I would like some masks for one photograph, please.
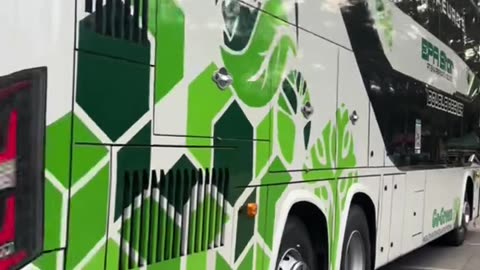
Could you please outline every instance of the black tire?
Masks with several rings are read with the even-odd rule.
[[[444,242],[448,245],[455,246],[459,246],[463,245],[468,229],[468,225],[465,221],[465,203],[469,205],[468,209],[471,209],[471,207],[468,200],[467,195],[465,195],[465,200],[461,210],[462,210],[461,224],[453,230],[447,234],[445,235]]]
[[[359,232],[361,237],[363,241],[365,256],[364,260],[365,264],[364,269],[368,270],[372,269],[371,254],[371,249],[370,236],[369,229],[365,213],[361,207],[357,205],[352,205],[348,216],[347,223],[345,231],[342,249],[341,270],[349,270],[348,265],[346,265],[347,245],[351,235],[355,232]]]
[[[289,250],[293,248],[297,250],[300,254],[302,259],[307,265],[309,269],[313,270],[317,270],[317,263],[315,253],[311,239],[307,228],[300,218],[296,216],[292,215],[288,219],[285,226],[277,259],[276,269],[280,270],[279,267],[280,261],[285,253]]]

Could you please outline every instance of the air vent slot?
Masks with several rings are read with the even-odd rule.
[[[229,169],[219,169],[215,168],[210,170],[186,170],[154,171],[140,170],[126,171],[124,175],[123,206],[120,251],[120,269],[127,269],[135,268],[176,258],[186,255],[224,246],[226,217],[225,206],[227,202],[229,182]]]
[[[94,15],[94,31],[100,34],[137,43],[147,43],[148,21],[149,20],[148,16],[149,0],[85,0],[85,12]]]

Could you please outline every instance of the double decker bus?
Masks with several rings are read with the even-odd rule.
[[[450,245],[462,245],[469,223],[479,215],[480,163],[477,158],[480,147],[480,12],[477,0],[60,0],[3,0],[0,12],[0,247],[0,270],[19,269],[65,270],[70,269],[255,270],[376,269],[432,241],[441,240]]]

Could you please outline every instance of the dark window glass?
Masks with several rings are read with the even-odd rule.
[[[394,3],[406,14],[447,45],[463,59],[477,75],[480,70],[480,7],[476,0],[393,0]]]
[[[407,76],[393,69],[382,48],[377,29],[372,26],[372,16],[364,1],[351,0],[349,5],[342,6],[342,14],[361,73],[381,131],[388,155],[395,165],[407,170],[418,168],[434,168],[440,166],[463,166],[463,162],[473,153],[480,150],[479,116],[480,112],[480,96],[474,93],[480,84],[479,80],[471,80],[469,96],[451,95],[433,88],[425,83]],[[440,0],[394,0],[397,6],[421,25],[455,49],[460,55],[464,55],[466,40],[470,39],[478,48],[478,36],[480,32],[475,17],[477,11],[469,0],[467,5],[457,3],[444,7],[448,1]],[[464,27],[460,16],[453,10],[461,10],[466,17]],[[473,68],[477,60],[469,60],[468,64]],[[466,12],[470,7],[470,13]]]
[[[382,133],[387,150],[387,154],[397,166],[456,166],[462,162],[463,154],[471,154],[475,147],[475,143],[480,146],[478,141],[471,144],[465,139],[471,136],[477,136],[476,130],[479,112],[474,103],[464,102],[457,98],[432,88],[414,79],[392,70],[386,71],[377,70],[363,75],[369,82],[367,86]]]

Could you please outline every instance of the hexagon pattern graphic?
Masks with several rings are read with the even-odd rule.
[[[107,57],[80,52],[78,58],[78,68],[77,91],[76,102],[113,142],[115,141],[122,135],[142,116],[149,110],[149,93],[150,67],[147,65],[132,63]]]
[[[183,83],[186,20],[180,1],[158,0],[149,6],[149,16],[157,19],[148,22],[149,34],[154,37],[155,56],[147,56],[156,59],[155,76],[151,78],[149,64],[123,50],[129,46],[110,40],[119,55],[125,54],[130,61],[84,52],[78,54],[76,103],[73,111],[49,126],[47,130],[46,193],[45,217],[51,220],[45,230],[45,250],[69,246],[67,254],[60,252],[45,254],[33,263],[39,269],[57,269],[65,259],[68,269],[81,268],[85,269],[126,268],[130,262],[150,264],[149,269],[175,270],[203,270],[213,263],[217,270],[248,269],[266,269],[270,265],[274,239],[276,209],[286,193],[286,185],[258,188],[254,191],[245,188],[254,182],[266,186],[293,181],[287,166],[293,161],[297,138],[311,157],[304,168],[327,168],[302,175],[305,180],[330,176],[334,179],[344,175],[343,171],[328,168],[354,166],[356,162],[352,135],[348,129],[348,109],[340,108],[334,120],[326,124],[320,138],[311,138],[312,122],[303,116],[302,108],[310,102],[308,85],[299,70],[287,71],[287,61],[296,55],[296,43],[281,29],[288,27],[285,22],[266,13],[240,6],[237,1],[219,1],[225,25],[224,44],[218,44],[222,63],[212,63],[191,81]],[[121,192],[124,188],[123,175],[127,170],[151,170],[151,126],[154,110],[150,105],[150,98],[158,106],[180,81],[188,88],[186,109],[186,145],[194,147],[177,150],[183,154],[171,168],[163,168],[166,179],[192,179],[188,184],[183,183],[175,195],[160,192],[158,197],[148,195],[131,206],[132,214],[124,220],[120,219],[123,209]],[[331,181],[322,186],[308,186],[320,199],[329,202],[327,214],[330,244],[335,250],[338,246],[340,219],[332,205],[338,203],[344,208],[348,190],[357,182],[355,173],[342,182]],[[214,192],[206,192],[195,207],[187,208],[193,199],[200,178],[183,177],[199,171],[213,173],[212,168],[228,169],[230,182],[224,195],[228,200],[225,205]],[[222,248],[210,248],[219,238],[219,226],[237,227],[235,243],[228,242],[235,250],[231,255]],[[223,64],[235,78],[233,85],[221,92],[212,80],[212,75]],[[260,206],[256,220],[238,218],[242,215],[235,207],[256,200]],[[95,47],[104,41],[105,37],[93,35],[87,28],[80,28],[81,44]],[[265,9],[278,11],[280,19],[287,18],[281,0],[268,0],[263,3]],[[248,117],[267,106],[271,106],[259,122]],[[194,225],[184,230],[179,220],[188,218]],[[189,243],[184,247],[189,255],[182,259],[181,242]],[[109,145],[118,141],[124,142],[115,152]],[[276,119],[277,132],[272,131],[271,119]],[[72,137],[74,145],[65,142],[64,137]],[[151,235],[147,230],[164,226]],[[150,219],[164,220],[162,224],[152,223]],[[109,214],[110,200],[116,208]],[[145,217],[146,210],[157,214]],[[226,216],[224,220],[215,218],[221,214]],[[91,16],[83,22],[93,23]],[[233,10],[240,12],[231,18]],[[122,229],[133,233],[124,235]],[[68,163],[71,155],[73,167]],[[336,252],[330,257],[335,261]],[[111,191],[117,197],[109,197]],[[133,195],[142,195],[140,190]]]
[[[248,216],[245,210],[247,205],[245,204],[238,209],[237,218],[237,225],[235,252],[235,260],[237,260],[240,255],[244,250],[251,238],[253,237],[254,233],[255,220]],[[256,192],[253,188],[245,203],[256,203]]]
[[[44,250],[54,250],[65,246],[67,237],[71,239],[68,244],[74,255],[69,258],[67,263],[68,269],[80,263],[105,234],[105,221],[107,205],[109,175],[108,150],[102,146],[91,149],[80,149],[84,146],[76,146],[71,152],[70,143],[64,138],[69,138],[81,140],[86,139],[99,142],[98,138],[88,125],[88,120],[84,121],[80,116],[69,113],[47,127],[45,182],[45,220],[49,220],[45,226]],[[45,253],[33,263],[41,269],[55,269],[63,265],[64,252]],[[69,181],[70,153],[72,153],[73,164],[81,163],[72,172],[72,179]],[[89,220],[88,224],[92,228],[87,231],[83,230],[85,220]],[[67,220],[68,207],[72,208],[70,220]],[[70,203],[68,203],[68,190],[69,186],[71,188]],[[68,237],[67,235],[67,222],[71,224]],[[74,133],[70,137],[72,122],[74,126]]]
[[[236,151],[220,151],[216,150],[214,153],[214,167],[219,168],[229,168],[230,172],[231,193],[228,199],[233,206],[237,199],[243,191],[241,188],[247,186],[252,181],[253,167],[253,127],[240,107],[237,102],[233,102],[217,121],[214,127],[214,146],[217,148],[224,146],[232,147]],[[227,140],[221,138],[231,138]]]
[[[187,113],[187,134],[193,135],[187,138],[187,144],[194,146],[211,146],[211,142],[203,137],[212,137],[213,133],[214,119],[220,114],[222,109],[227,105],[232,96],[230,91],[219,92],[218,88],[212,80],[212,76],[218,67],[212,63],[195,79],[190,83],[189,87]],[[191,148],[190,151],[200,163],[203,167],[207,168],[211,166],[211,161],[212,151],[206,151],[202,149]]]
[[[185,23],[184,15],[182,10],[174,0],[166,0],[162,1],[151,1],[150,10],[152,10],[149,16],[157,19],[149,21],[156,21],[156,28],[150,31],[155,35],[156,47],[155,92],[155,102],[159,101],[169,93],[178,82],[182,79],[184,72],[184,61],[185,37],[184,33]],[[151,16],[156,14],[156,16]]]

